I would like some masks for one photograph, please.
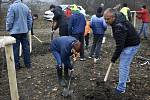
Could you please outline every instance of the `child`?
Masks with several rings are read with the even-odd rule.
[[[85,33],[84,31],[85,41],[85,48],[88,49],[89,43],[89,35],[91,31],[90,24],[90,18],[88,17],[87,16],[86,20]]]

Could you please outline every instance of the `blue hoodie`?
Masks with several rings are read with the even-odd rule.
[[[14,4],[11,4],[8,10],[6,20],[6,31],[10,32],[10,34],[16,34],[25,33],[29,33],[27,32],[31,29],[32,25],[32,18],[30,10],[26,5],[21,2],[21,0],[16,0],[12,3]]]
[[[85,27],[86,23],[86,21],[83,14],[79,13],[72,13],[74,14],[70,17],[68,25],[68,33],[70,34],[74,34],[83,33],[84,34]]]
[[[56,51],[60,53],[62,60],[68,60],[66,59],[72,55],[71,50],[73,48],[73,44],[72,43],[78,40],[75,40],[77,39],[71,36],[62,36],[57,38],[56,38],[51,42],[50,49],[52,51]]]

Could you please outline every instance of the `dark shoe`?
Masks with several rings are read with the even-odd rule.
[[[15,67],[16,71],[19,71],[21,68],[22,67]]]
[[[121,94],[125,93],[125,91],[121,91],[117,89],[115,89],[115,94]]]
[[[57,80],[59,81],[59,85],[63,87],[67,86],[66,85],[65,81],[62,79]]]
[[[32,68],[30,64],[24,66],[28,69]]]
[[[20,70],[22,68],[19,64],[18,66],[15,66],[16,71]]]
[[[86,61],[86,58],[80,58],[80,61]]]

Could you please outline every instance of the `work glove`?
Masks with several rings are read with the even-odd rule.
[[[111,62],[114,63],[115,63],[115,61],[112,57]]]

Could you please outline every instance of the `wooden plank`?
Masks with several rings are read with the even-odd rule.
[[[15,38],[14,38],[10,36],[0,36],[0,43],[1,47],[5,47],[5,51],[7,63],[8,76],[9,80],[10,90],[11,96],[11,100],[19,100],[18,90],[17,85],[16,74],[15,65],[14,61],[13,48],[12,44],[16,42]]]
[[[10,89],[11,95],[11,99],[14,100],[19,100],[19,98],[17,86],[16,74],[14,60],[13,49],[12,45],[6,45],[5,48],[6,55],[7,65],[8,74]]]

